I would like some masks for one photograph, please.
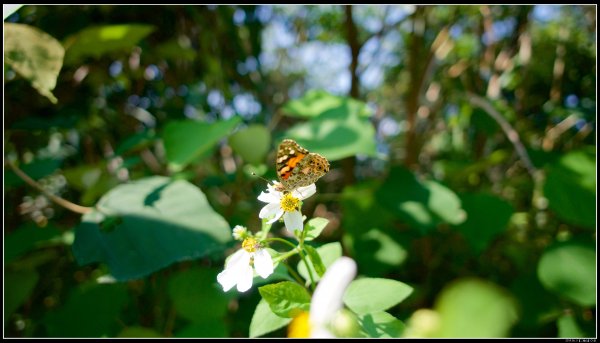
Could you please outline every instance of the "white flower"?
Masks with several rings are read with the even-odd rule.
[[[225,292],[237,285],[237,291],[244,292],[251,288],[254,275],[254,271],[264,279],[273,273],[273,260],[267,250],[261,248],[259,243],[253,238],[249,237],[244,240],[242,244],[242,249],[237,251],[226,261],[225,268],[222,272],[217,275],[217,280],[221,285]]]
[[[343,296],[346,289],[351,282],[355,278],[357,268],[354,260],[348,257],[343,256],[338,259],[329,267],[317,286],[311,300],[309,319],[310,325],[310,337],[315,338],[329,338],[336,337],[326,328],[335,317],[339,310],[343,309]]]
[[[312,296],[309,314],[307,315],[305,311],[295,318],[290,325],[288,337],[302,338],[306,337],[315,338],[335,338],[336,336],[330,331],[329,327],[346,326],[343,322],[344,319],[339,314],[343,307],[343,296],[346,289],[356,275],[357,266],[353,259],[343,256],[338,259],[329,267],[317,286]]]
[[[232,235],[235,240],[243,240],[247,235],[247,229],[244,227],[240,225],[237,225],[233,228]]]
[[[300,187],[290,192],[282,192],[278,190],[269,183],[267,193],[263,192],[258,196],[258,200],[268,203],[261,210],[259,214],[260,219],[271,218],[267,224],[271,224],[278,220],[283,215],[285,225],[292,233],[296,230],[302,230],[303,224],[303,220],[302,215],[299,210],[300,202],[316,193],[316,188],[315,183],[305,187]]]

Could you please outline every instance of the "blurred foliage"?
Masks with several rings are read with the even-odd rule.
[[[277,285],[292,283],[281,265],[261,289],[270,300],[261,299],[257,283],[248,293],[223,292],[215,279],[232,247],[231,228],[239,224],[258,232],[260,203],[255,199],[266,186],[256,175],[275,181],[274,151],[283,138],[290,138],[330,160],[330,172],[319,180],[317,195],[305,200],[303,208],[309,221],[309,265],[317,279],[342,254],[357,260],[359,276],[345,294],[345,304],[359,314],[361,337],[594,337],[596,318],[596,6],[579,5],[545,6],[440,6],[384,5],[351,6],[25,5],[5,8],[4,37],[4,245],[4,335],[12,337],[282,337],[291,319]],[[85,214],[55,203],[55,196],[89,208]],[[290,258],[308,287],[311,283],[305,263]],[[300,286],[294,300],[306,308],[309,297]],[[45,190],[43,194],[18,174],[20,169]]]

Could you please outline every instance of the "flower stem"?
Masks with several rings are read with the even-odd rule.
[[[311,285],[311,289],[314,293],[315,287],[315,283],[312,271],[311,272],[310,266],[307,261],[306,258],[306,256],[303,250],[299,250],[300,256],[306,266],[309,277],[311,282],[310,287]]]

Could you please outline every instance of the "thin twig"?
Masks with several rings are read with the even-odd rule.
[[[73,212],[81,214],[85,214],[90,212],[94,209],[91,207],[87,207],[75,204],[69,201],[55,195],[49,192],[45,189],[38,183],[32,179],[20,169],[11,161],[6,161],[5,164],[9,166],[15,173],[19,177],[28,184],[48,197],[52,201],[57,204]]]
[[[489,114],[500,126],[509,140],[514,146],[516,151],[530,175],[535,179],[537,170],[533,164],[526,150],[519,137],[518,133],[498,111],[492,106],[488,100],[472,93],[468,93],[468,98],[472,105],[479,107]]]

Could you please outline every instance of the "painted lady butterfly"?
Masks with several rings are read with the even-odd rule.
[[[298,143],[290,139],[284,139],[280,145],[277,153],[276,164],[277,173],[280,183],[278,190],[283,191],[290,192],[299,187],[304,187],[314,183],[329,171],[329,163],[327,159],[316,153],[312,153],[298,145]]]

